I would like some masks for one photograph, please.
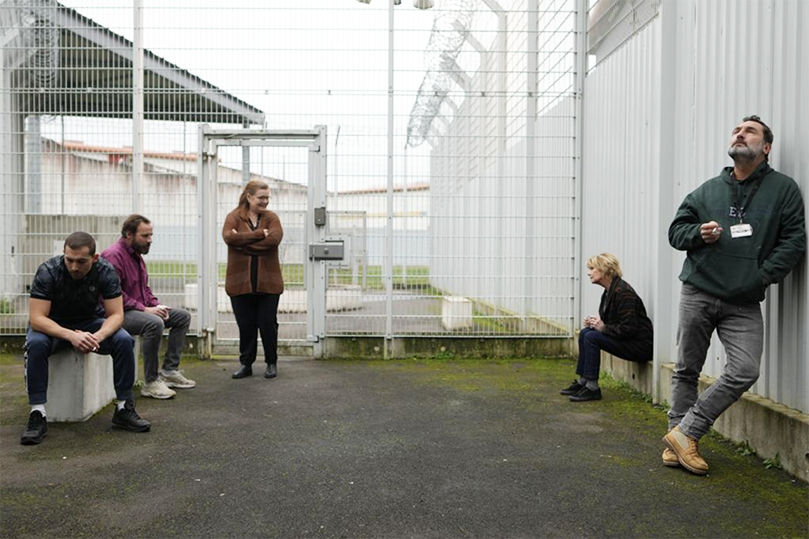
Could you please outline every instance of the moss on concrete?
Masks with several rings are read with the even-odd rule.
[[[666,476],[685,497],[709,486],[719,502],[727,503],[742,500],[748,503],[766,505],[770,518],[760,523],[756,531],[759,536],[770,537],[793,536],[782,527],[785,522],[791,522],[791,530],[806,529],[809,508],[807,484],[778,469],[765,469],[762,460],[754,455],[742,455],[737,450],[738,446],[713,431],[700,443],[701,451],[712,466],[712,473],[705,477],[697,477],[680,470]],[[574,376],[575,362],[564,359],[511,359],[439,360],[410,359],[370,364],[373,368],[392,369],[418,378],[420,383],[445,386],[459,392],[471,394],[493,391],[509,395],[527,410],[536,410],[551,398],[558,404],[555,393],[549,394],[548,387],[561,388],[567,385]],[[591,403],[571,404],[568,413],[589,416],[596,412],[614,425],[620,425],[620,432],[615,432],[626,448],[636,444],[638,438],[658,439],[668,430],[665,406],[653,406],[647,396],[607,376],[602,376],[601,383],[604,400]],[[617,469],[613,479],[618,482],[622,473],[648,465],[648,457],[617,453],[615,454],[589,454],[590,463],[594,469]],[[614,530],[606,535],[643,535],[645,530],[636,530],[628,522],[625,530]],[[749,536],[750,530],[740,523],[738,530],[739,537]],[[661,534],[659,530],[649,530],[649,536]],[[728,522],[721,525],[732,529],[736,524]],[[687,526],[681,532],[687,533]]]
[[[369,337],[357,336],[349,338],[330,338],[324,341],[324,357],[328,359],[402,359],[407,358],[442,359],[479,359],[495,357],[506,358],[517,356],[530,357],[568,357],[570,352],[569,340],[562,338],[504,338],[434,337],[429,338],[417,337],[398,337],[389,342],[381,337]]]

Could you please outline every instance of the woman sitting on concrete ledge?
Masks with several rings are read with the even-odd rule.
[[[564,395],[569,395],[572,402],[600,400],[602,396],[598,383],[600,367],[600,356],[602,350],[626,360],[638,362],[647,362],[652,360],[653,339],[653,325],[647,315],[643,302],[630,285],[622,279],[622,272],[617,258],[608,252],[590,258],[587,263],[587,273],[591,283],[599,285],[605,289],[601,298],[598,316],[585,317],[579,339],[579,354],[576,374],[580,377],[560,393]]]

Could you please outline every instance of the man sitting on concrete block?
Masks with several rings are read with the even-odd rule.
[[[186,377],[178,370],[180,359],[191,317],[187,310],[161,305],[148,284],[148,272],[142,255],[148,254],[152,241],[153,227],[149,219],[141,215],[133,214],[124,221],[121,231],[121,238],[102,252],[102,257],[113,265],[121,281],[124,315],[123,328],[133,335],[140,335],[142,340],[145,383],[141,390],[141,396],[159,399],[168,399],[177,395],[173,388],[184,389],[195,387],[196,383]],[[170,329],[162,370],[158,372],[158,352],[165,327]]]
[[[27,334],[25,362],[26,385],[32,409],[27,427],[21,438],[21,443],[25,445],[39,444],[47,433],[46,409],[48,381],[48,359],[60,347],[70,345],[79,352],[111,355],[113,360],[113,383],[118,401],[112,420],[113,426],[135,432],[144,432],[150,430],[151,424],[139,416],[135,410],[132,395],[135,371],[133,338],[121,327],[123,320],[123,306],[120,283],[113,267],[96,253],[96,243],[92,236],[84,232],[73,232],[65,241],[62,255],[50,259],[38,267],[30,292],[29,309],[29,326]]]

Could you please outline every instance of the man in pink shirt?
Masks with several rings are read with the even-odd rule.
[[[101,256],[112,264],[119,276],[123,292],[124,314],[123,328],[132,335],[140,335],[142,340],[145,383],[141,390],[141,396],[167,400],[177,394],[172,388],[193,388],[197,383],[186,378],[178,369],[185,339],[190,323],[189,311],[162,305],[149,288],[147,269],[142,255],[148,254],[152,242],[153,230],[151,222],[145,216],[134,214],[128,217],[122,225],[121,238],[102,252]],[[170,331],[162,370],[158,371],[158,354],[163,332],[168,327]]]

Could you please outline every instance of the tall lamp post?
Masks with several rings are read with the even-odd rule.
[[[393,177],[393,151],[394,145],[393,138],[394,108],[394,60],[393,56],[394,46],[394,5],[401,5],[401,0],[388,0],[388,70],[387,135],[387,211],[386,234],[386,253],[384,270],[386,289],[386,327],[385,331],[386,341],[386,357],[393,339],[392,315],[393,293],[393,217],[394,211],[393,196],[394,192]],[[434,5],[434,0],[413,0],[414,7],[421,9],[431,9]],[[372,0],[357,0],[362,3],[369,4]]]

